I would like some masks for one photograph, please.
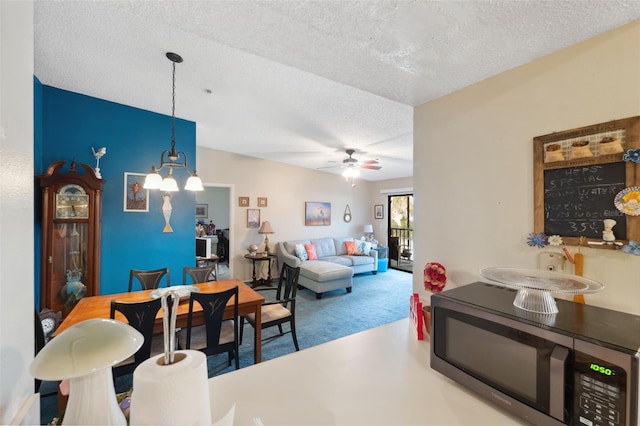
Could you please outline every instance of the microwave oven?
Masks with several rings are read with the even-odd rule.
[[[640,403],[639,386],[640,316],[563,300],[556,300],[559,312],[555,314],[537,314],[513,306],[516,290],[492,284],[478,282],[431,295],[431,351],[430,364],[432,368],[516,415],[536,425],[615,426],[637,426],[640,421],[638,414]]]
[[[217,238],[209,238],[203,237],[205,238],[196,237],[196,243],[195,247],[196,257],[205,258],[210,259],[212,255],[216,255]]]

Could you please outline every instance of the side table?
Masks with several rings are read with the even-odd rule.
[[[372,250],[376,250],[378,253],[378,257],[377,272],[386,272],[388,268],[388,264],[389,260],[388,258],[389,248],[387,247],[379,247],[375,248],[372,248]]]
[[[250,285],[252,289],[259,286],[270,286],[272,282],[271,261],[277,257],[275,254],[269,253],[257,253],[253,255],[249,254],[244,255],[244,258],[252,261],[253,267],[252,277],[252,281]],[[268,273],[266,278],[258,278],[256,271],[256,263],[265,262],[263,261],[268,261]]]

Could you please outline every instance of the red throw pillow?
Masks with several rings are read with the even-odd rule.
[[[356,252],[355,243],[354,241],[345,241],[345,244],[347,255],[355,255]]]
[[[317,254],[316,252],[316,248],[315,244],[304,244],[304,246],[307,252],[308,258],[308,260],[318,260]]]

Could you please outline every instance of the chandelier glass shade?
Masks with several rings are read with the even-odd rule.
[[[150,173],[146,177],[143,187],[146,189],[159,189],[166,192],[174,192],[179,191],[177,183],[173,175],[173,168],[183,168],[188,170],[188,161],[186,153],[182,151],[176,151],[175,142],[175,73],[176,63],[181,63],[183,60],[179,55],[168,51],[165,56],[172,62],[173,71],[172,78],[172,121],[171,148],[161,153],[160,167],[153,166]],[[190,174],[184,189],[194,191],[204,191],[202,182],[194,169]],[[168,168],[167,176],[163,178],[159,173],[164,167]]]

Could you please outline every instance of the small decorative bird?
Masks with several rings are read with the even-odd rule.
[[[92,151],[94,156],[96,160],[96,166],[95,171],[96,175],[98,178],[102,178],[100,171],[99,164],[100,158],[106,154],[106,147],[102,147],[97,151],[96,152],[92,146]]]

